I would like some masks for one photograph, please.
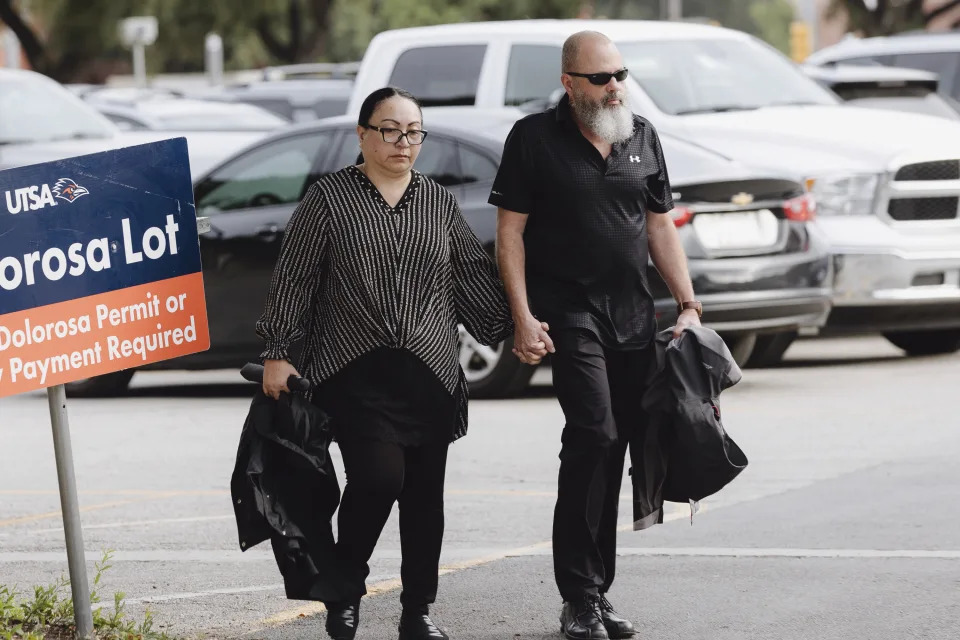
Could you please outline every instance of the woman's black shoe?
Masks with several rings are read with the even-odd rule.
[[[325,627],[328,635],[334,640],[353,640],[356,634],[359,623],[359,602],[346,604],[336,603],[326,603],[327,612],[326,625]]]
[[[597,596],[586,596],[579,600],[564,602],[560,617],[561,629],[564,637],[570,640],[607,640],[611,637],[604,626]]]
[[[633,624],[628,620],[622,617],[616,612],[611,604],[604,595],[599,595],[599,606],[601,613],[601,618],[610,638],[619,640],[635,638],[636,631]]]
[[[401,615],[399,627],[399,640],[449,640],[449,637],[435,625],[428,615],[424,614],[409,614],[405,613]]]

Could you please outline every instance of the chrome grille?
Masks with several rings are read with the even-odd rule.
[[[956,160],[942,160],[905,165],[899,169],[894,178],[897,181],[929,181],[956,180],[960,179],[960,161]]]

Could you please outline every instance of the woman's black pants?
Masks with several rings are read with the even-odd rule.
[[[368,563],[395,501],[399,506],[399,523],[402,559],[401,570],[402,587],[401,602],[406,610],[426,612],[428,605],[435,601],[438,585],[438,572],[444,525],[443,495],[448,441],[411,446],[365,439],[339,442],[346,474],[346,484],[339,508],[337,556],[345,577],[355,583],[357,598],[365,593],[364,580],[369,574]]]

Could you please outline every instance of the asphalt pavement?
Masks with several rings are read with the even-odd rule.
[[[629,487],[624,484],[617,579],[609,598],[641,628],[641,638],[887,639],[960,637],[960,411],[956,410],[960,376],[960,355],[909,359],[880,339],[802,341],[791,349],[784,367],[747,371],[743,382],[721,398],[728,429],[750,458],[749,468],[720,494],[704,501],[692,523],[687,505],[671,505],[666,522],[645,532],[629,532]],[[323,612],[315,603],[286,600],[270,550],[264,546],[240,553],[227,486],[251,389],[233,371],[137,374],[130,397],[107,400],[70,400],[69,409],[89,569],[105,548],[116,552],[101,588],[105,595],[124,591],[132,616],[149,606],[162,630],[183,637],[270,639],[323,638]],[[521,399],[471,402],[469,435],[452,447],[448,468],[444,570],[433,618],[455,639],[557,638],[560,601],[553,584],[549,542],[562,417],[549,385],[548,370]],[[47,404],[43,393],[0,399],[0,583],[28,588],[67,572]],[[399,607],[399,540],[394,512],[371,562],[370,596],[363,600],[359,639],[395,638]]]

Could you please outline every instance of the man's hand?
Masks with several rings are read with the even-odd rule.
[[[521,319],[515,319],[515,335],[513,352],[521,362],[531,365],[537,365],[548,352],[553,353],[555,349],[552,340],[548,334],[549,327],[547,323],[538,321],[533,315],[528,315]]]
[[[701,325],[699,315],[695,309],[686,309],[679,316],[674,329],[673,337],[678,339],[686,328]]]
[[[287,381],[291,375],[300,377],[298,372],[292,364],[285,360],[269,360],[264,360],[263,389],[264,394],[275,399],[279,399],[280,392],[290,392],[287,385]]]

